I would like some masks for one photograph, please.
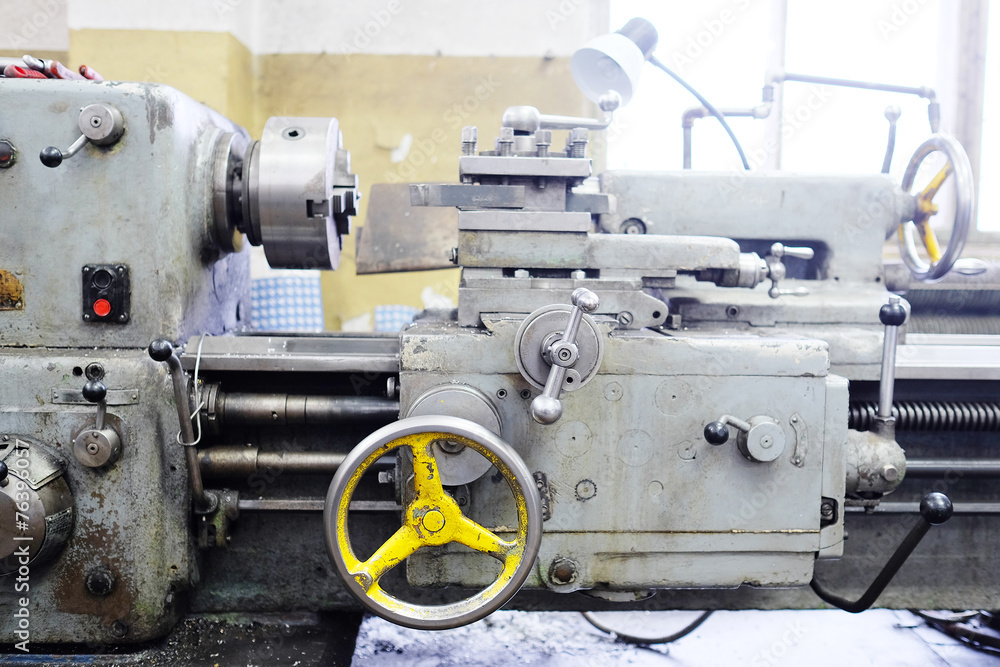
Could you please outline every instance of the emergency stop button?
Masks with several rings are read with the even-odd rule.
[[[130,317],[130,279],[128,267],[123,264],[89,264],[82,268],[83,291],[82,296],[82,318],[87,323],[108,323],[123,324],[128,322]]]

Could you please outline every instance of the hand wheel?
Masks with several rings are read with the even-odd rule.
[[[927,156],[936,151],[944,152],[950,161],[917,197],[917,210],[912,222],[902,222],[899,228],[899,239],[903,259],[915,279],[924,282],[934,282],[947,274],[961,254],[969,230],[975,193],[971,167],[967,154],[957,140],[947,135],[934,134],[919,147],[908,164],[901,184],[904,191],[909,192],[912,186],[919,166]],[[941,249],[928,220],[939,210],[932,200],[943,183],[951,173],[955,175],[956,193],[956,212],[950,239],[946,248]],[[919,256],[913,236],[915,227],[919,231],[930,261],[930,265]]]
[[[325,536],[328,552],[349,591],[370,611],[391,622],[415,629],[445,629],[457,627],[479,620],[502,606],[517,592],[533,568],[540,544],[542,528],[541,505],[531,473],[516,452],[495,434],[473,422],[458,418],[442,416],[423,416],[404,419],[377,430],[355,447],[338,469],[327,495],[324,513]],[[477,594],[456,602],[438,605],[417,605],[394,597],[381,588],[379,579],[421,547],[457,542],[496,559],[502,564],[502,570],[495,581]],[[400,447],[410,448],[413,456],[413,499],[404,508],[402,526],[366,560],[361,560],[353,550],[348,531],[349,505],[363,475],[382,456]],[[511,541],[505,540],[464,515],[456,501],[443,489],[431,444],[444,439],[462,444],[490,460],[506,481],[513,496],[517,515],[516,533]]]

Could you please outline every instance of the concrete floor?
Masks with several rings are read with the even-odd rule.
[[[431,633],[404,629],[369,615],[361,624],[352,664],[357,667],[403,665],[420,667],[529,664],[547,667],[607,667],[612,664],[651,666],[745,665],[749,667],[770,667],[800,665],[850,667],[876,666],[997,667],[1000,658],[969,648],[926,625],[923,620],[910,612],[878,609],[855,615],[835,610],[717,612],[690,635],[672,644],[645,648],[620,643],[591,626],[579,613],[502,611],[465,628]],[[696,612],[613,612],[596,614],[602,623],[640,637],[671,634],[697,616]]]

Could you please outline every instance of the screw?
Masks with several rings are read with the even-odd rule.
[[[514,278],[529,278],[531,273],[526,269],[516,269],[514,272]]]
[[[102,122],[102,119],[98,116],[92,116],[90,119],[90,123],[92,127],[96,128],[101,126]]]
[[[531,398],[531,391],[527,389],[525,389],[520,391],[520,397],[525,400]]]
[[[558,585],[563,585],[570,584],[576,581],[578,577],[578,567],[576,563],[570,559],[564,558],[557,558],[552,563],[549,570],[549,577],[552,582]]]
[[[513,128],[507,127],[500,127],[500,135],[497,141],[497,147],[499,155],[504,156],[510,156],[513,152],[514,132]]]
[[[551,130],[545,129],[540,129],[535,132],[535,141],[537,149],[537,157],[549,157],[549,148],[551,144]]]
[[[87,452],[92,455],[96,455],[99,451],[99,446],[93,442],[89,442],[86,447]]]
[[[889,482],[893,482],[897,480],[899,476],[899,472],[897,468],[891,464],[886,464],[882,469],[881,474],[884,479]]]
[[[633,315],[627,311],[623,311],[617,314],[616,319],[621,325],[625,326],[629,326],[633,320]]]
[[[476,126],[465,126],[462,130],[462,154],[466,156],[475,155],[477,147],[477,136],[478,132]]]
[[[496,392],[496,396],[500,399],[505,399],[508,393],[506,389],[501,388]]]
[[[458,247],[454,247],[449,250],[448,258],[451,263],[457,265],[458,263]]]
[[[569,157],[578,158],[586,158],[586,149],[588,141],[588,130],[585,128],[573,128],[568,137]]]
[[[112,625],[111,630],[112,634],[117,637],[122,638],[128,634],[130,629],[128,624],[122,620],[116,620]]]
[[[735,305],[731,305],[726,308],[726,315],[731,318],[735,318],[739,315],[740,311],[739,307]]]
[[[108,567],[102,565],[92,568],[87,574],[85,580],[85,584],[88,591],[92,594],[98,596],[107,596],[114,590],[116,583],[116,578],[114,574]],[[125,636],[123,634],[117,636]]]
[[[821,503],[821,518],[828,521],[834,519],[834,506],[832,502],[827,500]]]

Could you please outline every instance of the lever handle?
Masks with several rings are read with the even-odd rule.
[[[904,324],[907,318],[907,312],[898,295],[890,295],[888,303],[882,306],[879,313],[879,318],[885,329],[881,371],[880,376],[878,410],[873,430],[881,434],[887,434],[894,438],[894,419],[892,415],[892,408],[894,388],[896,351],[899,327]]]
[[[82,134],[64,151],[52,146],[47,147],[42,150],[39,157],[43,165],[52,168],[58,167],[63,161],[76,155],[89,141],[99,146],[111,146],[119,140],[124,132],[124,122],[121,113],[114,107],[104,104],[92,104],[82,110],[78,119],[78,126]]]
[[[219,500],[215,494],[205,490],[197,457],[194,428],[192,422],[186,379],[179,359],[171,342],[165,339],[156,339],[151,342],[147,352],[154,361],[167,363],[171,378],[180,427],[180,434],[185,451],[196,511],[206,513],[214,511],[218,506]]]
[[[722,445],[730,439],[728,425],[738,429],[737,448],[748,460],[759,463],[766,463],[776,460],[783,453],[786,439],[783,431],[776,421],[765,415],[757,415],[746,421],[730,415],[722,415],[719,420],[706,425],[704,429],[704,437],[711,445]]]
[[[540,351],[542,355],[551,365],[542,393],[533,400],[530,407],[532,417],[540,424],[552,424],[560,418],[562,413],[562,405],[559,398],[566,375],[567,369],[572,367],[579,358],[579,350],[576,344],[577,335],[584,314],[593,312],[599,307],[599,298],[595,293],[585,288],[578,288],[572,294],[571,301],[573,306],[568,323],[560,339]]]
[[[765,259],[768,270],[768,276],[771,280],[772,284],[768,292],[769,296],[776,299],[782,296],[804,296],[810,293],[805,287],[788,288],[784,289],[779,287],[779,282],[785,278],[787,270],[781,259],[785,256],[808,260],[813,258],[815,253],[811,247],[791,247],[778,243],[774,243]]]
[[[97,410],[96,429],[100,430],[104,428],[107,406],[106,401],[107,389],[105,384],[98,380],[91,380],[84,384],[81,392],[84,398],[89,402],[97,404]]]
[[[897,548],[878,575],[863,595],[857,600],[853,602],[828,592],[814,577],[810,583],[812,590],[825,602],[851,613],[858,613],[871,607],[886,588],[903,564],[933,525],[938,525],[947,521],[953,515],[953,503],[944,493],[934,492],[924,497],[920,504],[920,513],[921,517]]]

